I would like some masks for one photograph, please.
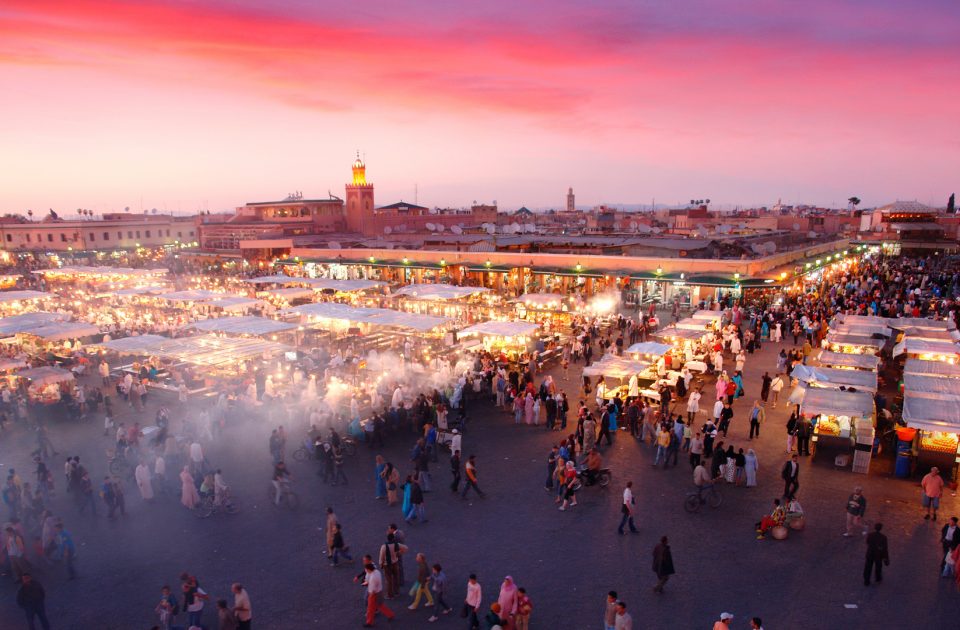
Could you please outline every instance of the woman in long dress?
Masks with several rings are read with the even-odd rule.
[[[534,399],[533,394],[527,393],[524,403],[525,407],[525,423],[528,425],[532,425],[534,422]]]
[[[725,481],[731,484],[735,482],[736,458],[733,446],[729,446],[725,456],[726,458],[723,472]]]
[[[412,476],[408,475],[403,487],[403,499],[401,507],[404,518],[410,512],[411,504],[411,496],[413,480],[412,481]]]
[[[746,487],[757,487],[758,460],[753,449],[749,449],[745,457],[746,483]]]
[[[376,482],[375,499],[383,499],[387,494],[386,485],[386,481],[384,478],[383,473],[386,467],[385,461],[382,455],[376,455],[376,461],[375,472]]]
[[[135,470],[135,479],[142,498],[146,501],[151,501],[154,497],[150,469],[142,460]]]
[[[501,586],[498,601],[500,608],[500,618],[508,621],[502,627],[507,630],[514,627],[513,621],[517,611],[518,599],[517,587],[514,583],[511,576],[506,576]]]
[[[184,506],[189,509],[194,509],[200,500],[193,477],[190,472],[189,466],[184,466],[180,474],[180,478],[182,483],[181,501]]]

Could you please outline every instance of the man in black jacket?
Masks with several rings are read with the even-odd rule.
[[[870,581],[871,569],[873,569],[875,574],[875,581],[878,583],[882,582],[882,565],[889,565],[888,541],[886,536],[881,533],[882,527],[882,523],[876,523],[874,527],[875,531],[869,534],[866,539],[867,550],[866,554],[864,572],[864,582],[865,586],[870,586]]]
[[[944,525],[941,531],[941,542],[943,551],[940,568],[942,573],[945,564],[946,554],[960,546],[960,528],[957,517],[951,517],[948,524]]]
[[[45,613],[45,592],[42,586],[37,582],[33,581],[29,573],[22,574],[22,582],[17,594],[17,602],[18,606],[24,609],[30,630],[34,630],[34,617],[39,619],[41,627],[45,630],[49,630],[50,626]]]
[[[799,487],[798,477],[799,473],[798,455],[792,455],[791,460],[787,461],[784,466],[781,473],[782,478],[785,484],[784,489],[783,498],[789,501],[794,495]]]

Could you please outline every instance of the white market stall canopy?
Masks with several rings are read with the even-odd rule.
[[[470,326],[459,331],[459,336],[474,334],[503,337],[512,337],[529,336],[536,332],[539,326],[534,323],[523,321],[489,321]]]
[[[0,358],[0,372],[4,372],[9,370],[20,369],[28,366],[27,362],[21,359],[2,357],[4,358]]]
[[[672,349],[672,345],[654,342],[643,342],[634,344],[627,348],[626,353],[629,354],[638,354],[652,356],[662,356]]]
[[[55,322],[69,320],[69,314],[44,312],[31,312],[0,319],[0,336],[13,335],[34,328]]]
[[[389,283],[381,281],[359,279],[353,280],[341,280],[320,278],[308,279],[311,286],[316,290],[331,290],[339,292],[351,292],[362,291],[389,285]]]
[[[928,431],[940,431],[954,433],[960,432],[960,397],[938,394],[914,392],[905,392],[903,404],[902,419],[909,427]]]
[[[718,324],[723,320],[723,314],[721,311],[703,310],[697,310],[689,318]]]
[[[329,302],[307,304],[287,309],[281,313],[299,315],[315,322],[319,320],[336,321],[351,323],[393,326],[425,332],[446,324],[452,321],[447,318],[414,314],[379,308],[365,308]]]
[[[199,289],[187,290],[161,294],[157,296],[158,298],[175,302],[205,302],[226,297],[225,293]]]
[[[45,366],[19,372],[18,376],[31,381],[32,386],[42,387],[51,384],[74,380],[74,376],[71,371],[55,367]]]
[[[126,297],[148,295],[156,295],[168,290],[169,287],[161,285],[148,285],[133,287],[112,291],[108,295],[112,295]]]
[[[100,334],[100,328],[92,324],[81,322],[59,322],[57,323],[50,323],[21,331],[19,334],[33,336],[48,342],[65,340],[75,338],[87,337]]]
[[[906,327],[903,331],[904,338],[912,338],[930,341],[937,341],[952,342],[960,340],[960,331],[954,330],[939,330],[926,328]]]
[[[883,346],[885,341],[876,339],[871,336],[865,335],[843,334],[837,334],[832,332],[827,335],[826,339],[827,343],[833,345],[870,348],[878,352]]]
[[[872,393],[877,393],[878,377],[876,372],[857,370],[840,369],[824,367],[812,367],[798,364],[791,373],[791,377],[815,386],[837,389],[840,387],[851,388]]]
[[[862,392],[849,392],[836,389],[810,388],[799,386],[791,393],[790,402],[794,404],[799,404],[802,413],[808,416],[823,415],[858,417],[868,418],[873,416],[875,409],[873,397],[870,393]]]
[[[679,329],[685,329],[698,331],[702,334],[706,334],[709,323],[703,319],[685,318],[675,323],[674,326]]]
[[[514,302],[523,304],[534,309],[540,309],[557,310],[561,308],[565,295],[553,293],[529,293],[519,296]]]
[[[911,355],[918,355],[919,358],[926,360],[956,360],[958,354],[960,354],[960,346],[954,343],[933,341],[929,341],[908,337],[895,346],[892,353],[894,357],[904,353]]]
[[[106,281],[113,281],[119,278],[139,277],[141,278],[162,276],[168,274],[168,269],[164,268],[149,269],[121,267],[69,265],[63,267],[32,271],[33,274],[48,276],[66,276],[88,280],[97,278]]]
[[[889,318],[876,316],[852,315],[839,314],[832,319],[830,323],[830,327],[838,323],[846,323],[850,325],[855,325],[859,324],[866,325],[889,325]]]
[[[881,359],[875,355],[869,355],[832,352],[824,350],[820,352],[819,361],[824,367],[849,368],[854,368],[862,370],[877,370]]]
[[[951,320],[937,320],[922,318],[904,317],[902,318],[887,318],[888,325],[899,330],[909,327],[930,330],[956,330],[956,324]]]
[[[272,356],[290,350],[289,346],[259,339],[226,337],[220,337],[211,334],[192,337],[186,337],[174,339],[152,335],[146,335],[115,340],[98,344],[102,347],[126,354],[149,355],[171,360],[203,366],[215,366],[260,357],[265,354]]]
[[[612,378],[624,379],[644,371],[650,364],[647,362],[629,360],[618,357],[611,354],[607,354],[599,361],[593,363],[589,366],[585,367],[583,371],[583,376],[602,376]]]
[[[299,278],[280,274],[265,276],[244,279],[243,282],[253,284],[278,284],[282,285],[299,284],[309,284],[312,279],[308,278]]]
[[[314,292],[312,288],[292,287],[286,288],[271,289],[258,292],[258,295],[263,295],[280,298],[287,301],[304,298],[310,299],[314,297]]]
[[[890,337],[892,333],[892,329],[885,325],[863,324],[858,323],[854,324],[842,323],[829,327],[829,332],[841,335],[851,335],[872,337],[874,335],[879,335],[883,337]]]
[[[54,294],[31,290],[14,290],[0,292],[0,303],[6,303],[18,301],[27,301],[54,297]]]
[[[297,328],[296,324],[283,322],[263,317],[249,316],[241,317],[225,317],[200,321],[189,324],[187,328],[191,327],[203,331],[245,335],[268,335]]]
[[[653,332],[651,336],[660,338],[690,340],[698,340],[704,337],[708,332],[701,326],[699,330],[695,330],[687,328],[678,328],[675,326],[669,326],[663,329]]]
[[[904,391],[913,393],[916,392],[960,396],[960,379],[937,376],[914,374],[905,372],[903,377]],[[927,363],[933,363],[937,364],[937,362],[924,362]]]
[[[428,300],[456,300],[465,298],[480,293],[488,292],[490,289],[483,287],[466,287],[443,284],[410,284],[399,289],[393,294]]]
[[[951,378],[960,377],[960,365],[951,364],[946,362],[930,361],[908,358],[905,363],[904,370],[904,374],[914,374],[928,376],[933,376],[943,378]]]
[[[234,295],[228,295],[228,296],[220,298],[207,302],[210,307],[217,308],[226,311],[241,311],[258,307],[265,307],[268,305],[261,300],[244,296]]]

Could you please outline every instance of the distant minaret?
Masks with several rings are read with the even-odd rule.
[[[374,208],[374,186],[366,181],[365,174],[365,165],[358,152],[357,157],[352,166],[352,182],[346,185],[346,210],[347,227],[351,231],[369,235],[374,226],[372,220]]]
[[[572,187],[570,187],[566,196],[566,210],[569,212],[575,212],[575,196]]]

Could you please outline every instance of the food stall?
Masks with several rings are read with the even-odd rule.
[[[511,361],[520,361],[523,355],[529,348],[530,340],[539,328],[538,324],[531,322],[516,320],[512,321],[491,321],[475,324],[457,332],[459,337],[468,337],[475,334],[482,338],[483,345],[486,350],[503,354]]]
[[[878,379],[877,373],[861,370],[853,370],[825,367],[815,367],[803,365],[796,365],[791,374],[791,378],[805,383],[810,387],[820,388],[839,389],[868,392],[874,395],[877,391]]]
[[[960,340],[960,331],[954,330],[937,329],[913,327],[912,326],[903,328],[902,335],[898,338],[898,342],[906,338],[913,338],[928,341],[943,342],[950,343]]]
[[[616,379],[620,381],[619,386],[613,387],[608,384],[604,399],[611,400],[619,395],[621,400],[626,400],[628,396],[628,382],[631,376],[637,375],[639,382],[641,373],[645,375],[643,379],[650,383],[650,377],[647,373],[651,366],[650,362],[626,359],[610,354],[606,354],[602,358],[583,369],[583,377],[597,377],[602,376],[606,379]],[[659,402],[659,395],[655,390],[647,389],[641,389],[640,396]],[[656,371],[654,370],[652,379],[656,379]]]
[[[908,428],[917,430],[913,440],[911,453],[914,457],[919,470],[925,471],[934,465],[939,468],[947,479],[957,480],[957,464],[960,460],[960,406],[960,396],[948,394],[907,390],[904,395],[902,419]]]
[[[937,361],[955,365],[960,357],[960,345],[950,342],[930,341],[908,337],[894,346],[892,353],[894,357],[906,355],[907,359],[918,359],[926,361]]]
[[[701,347],[702,343],[710,333],[704,330],[698,330],[669,326],[651,334],[652,337],[663,339],[672,345],[678,356],[691,359],[685,361],[684,365],[691,371],[704,372],[708,369],[705,361],[706,349]]]
[[[849,354],[867,354],[878,355],[885,344],[885,338],[878,339],[870,335],[848,334],[835,333],[830,331],[825,339],[825,344],[824,348],[832,352],[837,352]]]
[[[706,322],[711,325],[713,330],[719,330],[722,325],[723,318],[724,316],[722,311],[705,310],[701,309],[692,313],[688,319],[692,319]]]
[[[255,310],[271,312],[274,310],[272,306],[263,300],[237,295],[224,295],[226,296],[206,302],[211,312],[249,313]]]
[[[297,329],[296,324],[255,316],[238,316],[234,317],[223,317],[194,322],[184,327],[202,331],[235,335],[260,336],[276,335],[278,333]]]
[[[960,378],[960,365],[942,362],[917,359],[907,359],[904,365],[904,374],[913,374],[943,378],[948,379]]]
[[[868,354],[853,354],[834,352],[823,350],[820,354],[818,360],[822,367],[826,367],[840,369],[853,370],[876,371],[880,362],[880,357]]]
[[[845,454],[852,450],[856,452],[855,460],[866,459],[867,465],[856,461],[855,472],[866,472],[873,443],[875,424],[875,407],[873,396],[866,392],[852,392],[833,389],[799,386],[791,393],[790,402],[799,406],[800,415],[815,422],[811,439],[811,452],[815,457],[818,447],[831,447]]]
[[[28,402],[33,404],[50,405],[60,403],[62,388],[73,384],[74,376],[71,371],[60,368],[47,366],[20,371],[17,376],[24,381]]]
[[[13,335],[41,326],[57,322],[66,321],[70,319],[70,315],[66,313],[54,313],[38,311],[0,318],[0,337],[5,337]]]

